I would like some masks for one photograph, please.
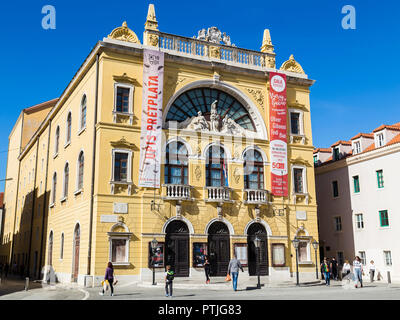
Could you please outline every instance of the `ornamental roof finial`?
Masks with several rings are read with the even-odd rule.
[[[272,44],[270,33],[269,29],[265,29],[264,32],[263,36],[263,40],[261,48],[261,52],[266,52],[273,53],[274,51],[274,47]]]
[[[145,30],[153,30],[158,31],[158,23],[156,19],[154,4],[149,4],[147,17],[146,20],[145,26]]]

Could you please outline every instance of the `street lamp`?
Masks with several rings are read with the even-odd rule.
[[[155,268],[154,264],[155,256],[156,249],[158,245],[158,241],[154,238],[151,242],[152,254],[152,258],[153,274],[153,281],[152,285],[156,285],[155,278]]]
[[[315,257],[316,273],[316,279],[318,279],[318,272],[317,257],[317,251],[319,244],[315,239],[312,243],[313,247],[315,250]]]
[[[296,251],[296,285],[299,286],[299,280],[298,263],[298,254],[299,242],[300,242],[298,238],[296,236],[293,241],[292,239],[293,248],[294,247]]]
[[[258,278],[257,289],[261,289],[260,280],[260,254],[261,238],[260,240],[259,236],[256,236],[255,240],[254,238],[254,242],[256,249],[257,255],[257,265],[256,263],[257,269],[257,276]]]

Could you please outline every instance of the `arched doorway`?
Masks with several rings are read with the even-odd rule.
[[[211,276],[224,276],[227,274],[230,257],[230,239],[229,230],[226,224],[222,222],[217,221],[212,223],[208,231],[208,254],[210,259],[211,269]]]
[[[80,228],[79,224],[77,224],[74,231],[73,250],[73,268],[72,281],[77,283],[79,271],[79,261],[80,241]]]
[[[175,220],[168,224],[166,231],[166,249],[165,256],[166,258],[165,265],[170,265],[172,269],[177,277],[185,277],[189,276],[189,231],[187,225],[183,221]]]
[[[262,224],[258,223],[254,223],[249,226],[247,233],[248,253],[248,268],[250,276],[257,275],[257,250],[255,246],[254,241],[257,235],[261,239],[260,250],[260,275],[269,275],[268,262],[268,248],[267,233],[265,228]]]
[[[48,255],[48,265],[52,266],[52,262],[53,248],[53,231],[51,231],[49,237]]]

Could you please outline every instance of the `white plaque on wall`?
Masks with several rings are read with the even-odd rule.
[[[113,206],[113,211],[114,213],[123,214],[127,214],[128,212],[128,203],[114,203]]]
[[[100,218],[100,222],[117,223],[118,221],[118,216],[114,215],[101,215]]]
[[[307,220],[307,212],[305,211],[296,211],[296,219],[299,220]]]

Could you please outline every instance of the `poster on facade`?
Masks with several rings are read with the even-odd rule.
[[[152,268],[153,266],[156,268],[164,267],[164,243],[160,242],[157,245],[157,246],[153,252],[153,249],[151,247],[151,242],[149,242],[149,265],[148,263],[149,268]]]
[[[162,129],[162,108],[163,86],[164,64],[164,53],[159,51],[144,49],[143,58],[143,81],[142,114],[141,127],[140,150],[139,183],[139,187],[143,187],[160,188],[161,149]]]
[[[207,243],[193,243],[193,266],[196,267],[202,267],[204,266],[205,258],[206,254],[207,256]]]
[[[271,191],[274,196],[288,196],[288,179],[287,156],[287,107],[286,84],[286,75],[278,73],[270,72],[270,90],[269,94],[270,114],[270,147],[271,169]]]

